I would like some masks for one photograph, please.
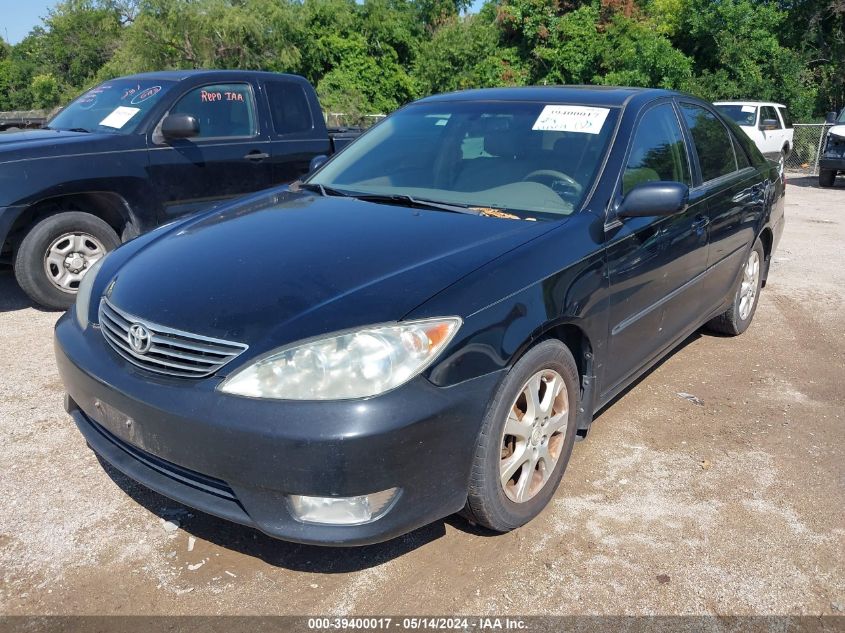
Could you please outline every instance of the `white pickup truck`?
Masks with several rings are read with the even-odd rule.
[[[783,104],[770,102],[750,101],[725,101],[713,103],[721,112],[735,121],[752,140],[761,152],[768,158],[778,161],[782,167],[793,146],[793,138],[794,130],[786,108]]]

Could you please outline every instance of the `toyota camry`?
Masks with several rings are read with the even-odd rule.
[[[380,542],[457,512],[478,524],[503,533],[537,517],[558,489],[576,438],[587,434],[595,413],[699,327],[737,336],[750,326],[783,225],[783,178],[737,127],[710,104],[681,93],[633,88],[530,87],[459,92],[422,99],[397,111],[301,180],[167,225],[116,248],[83,278],[75,305],[56,325],[56,356],[67,394],[66,407],[93,452],[136,481],[189,506],[294,542],[345,545]]]

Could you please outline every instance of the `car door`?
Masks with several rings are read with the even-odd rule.
[[[751,164],[749,158],[732,132],[715,113],[701,104],[681,101],[679,105],[693,148],[692,156],[701,178],[697,191],[706,202],[706,211],[710,224],[710,232],[707,263],[707,272],[702,295],[705,299],[704,312],[717,308],[732,291],[738,270],[754,237],[754,228],[761,214],[764,210],[767,182]]]
[[[699,283],[706,267],[708,233],[706,211],[699,192],[694,189],[688,149],[678,114],[672,102],[667,99],[645,110],[637,121],[616,195],[617,202],[639,184],[654,181],[670,181],[681,182],[691,187],[689,207],[673,215],[620,219],[610,214],[606,226],[609,294],[609,359],[604,371],[603,392],[608,393],[684,334],[700,315],[702,304]]]
[[[272,124],[270,139],[270,149],[273,181],[277,184],[289,183],[308,173],[311,158],[320,155],[328,155],[332,152],[330,142],[320,110],[314,111],[301,83],[292,80],[274,79],[263,82]]]
[[[759,129],[764,142],[761,150],[767,157],[771,158],[778,154],[783,146],[783,140],[784,134],[783,125],[773,106],[760,106],[760,112]],[[764,129],[764,121],[774,121],[776,126],[775,129]]]
[[[272,167],[269,161],[269,138],[261,133],[253,86],[247,82],[211,83],[191,88],[175,102],[167,114],[190,114],[199,121],[199,135],[185,139],[163,139],[157,129],[151,134],[150,159],[151,179],[155,192],[159,195],[164,216],[160,221],[208,207],[218,202],[267,187],[272,183]]]

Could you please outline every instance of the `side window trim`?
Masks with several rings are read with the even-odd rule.
[[[690,187],[691,191],[695,185],[696,178],[691,161],[689,146],[685,134],[685,129],[683,123],[680,119],[672,99],[668,98],[664,98],[650,103],[640,111],[633,125],[633,129],[623,157],[622,163],[615,187],[615,194],[621,199],[623,195],[622,191],[624,174],[627,167],[630,156],[634,148],[634,144],[639,127],[642,120],[648,112],[660,106],[667,105],[672,109],[684,144],[686,157],[691,181]]]
[[[698,165],[698,176],[701,182],[692,189],[708,188],[713,185],[734,177],[746,168],[740,169],[735,151],[735,140],[729,128],[724,124],[719,116],[710,108],[703,104],[687,100],[678,100],[678,106],[687,105],[701,108],[713,115],[728,135],[734,159],[735,169],[730,172],[711,179],[707,181],[703,181],[703,174],[698,158],[698,154],[692,134],[687,125],[685,119],[683,122],[683,128],[688,136],[689,147],[694,150],[696,164]],[[762,107],[759,107],[758,112],[762,112]]]
[[[249,135],[204,137],[199,137],[188,139],[193,143],[204,143],[208,141],[216,141],[219,145],[219,141],[254,139],[261,135],[260,130],[259,114],[255,94],[255,87],[251,81],[245,80],[227,82],[230,85],[243,85],[247,87],[253,114],[253,133]],[[170,113],[173,107],[179,104],[183,98],[191,92],[208,86],[223,85],[225,81],[214,81],[216,82],[201,83],[185,89],[173,102],[171,106],[163,113],[150,134],[152,142],[156,145],[162,145],[166,142],[160,132],[163,121]]]

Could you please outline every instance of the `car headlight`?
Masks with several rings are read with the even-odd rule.
[[[89,312],[92,290],[97,275],[108,254],[107,254],[95,262],[85,274],[80,282],[78,287],[75,305],[75,315],[80,328],[85,329],[89,323]]]
[[[226,393],[258,398],[297,400],[328,400],[361,398],[380,394],[405,383],[425,369],[449,343],[462,323],[459,317],[447,317],[367,327],[359,330],[331,335],[280,349],[256,361],[225,380],[217,389]]]

